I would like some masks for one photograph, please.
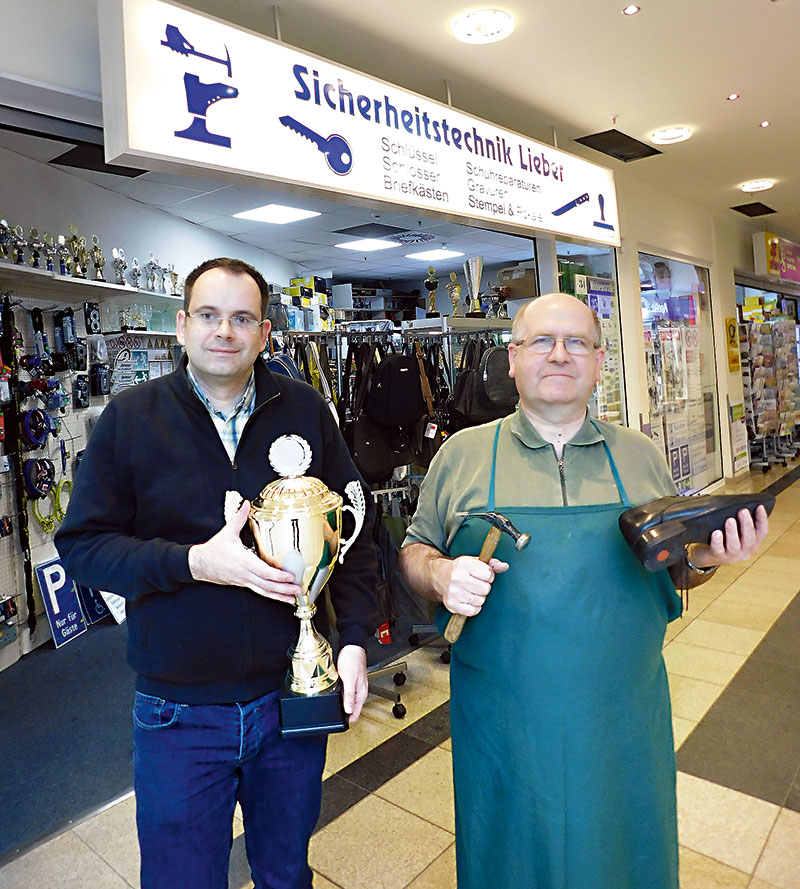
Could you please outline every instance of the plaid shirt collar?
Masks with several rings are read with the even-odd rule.
[[[214,408],[187,365],[187,376],[196,395],[206,408],[220,436],[222,443],[232,461],[244,428],[255,407],[255,375],[252,371],[243,395],[227,416]]]

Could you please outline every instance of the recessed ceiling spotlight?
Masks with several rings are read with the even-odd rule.
[[[770,126],[771,122],[769,120],[765,120],[760,123],[760,127],[762,128],[766,128]]]
[[[739,187],[742,192],[750,193],[764,191],[771,189],[775,184],[774,180],[768,179],[756,179],[745,182]]]
[[[405,258],[423,261],[428,261],[441,260],[458,257],[466,255],[462,252],[455,251],[441,248],[437,248],[431,250],[415,253],[405,255]]]
[[[728,101],[734,101],[740,98],[740,94],[734,92],[730,94],[726,97]]]
[[[238,218],[274,224],[285,224],[321,215],[320,212],[301,209],[278,204],[270,204],[234,214],[234,218]]]
[[[359,240],[337,244],[335,246],[342,249],[354,250],[360,252],[366,252],[377,251],[399,246],[401,245],[397,242],[389,240],[367,238]]]
[[[654,132],[650,137],[650,141],[655,144],[672,144],[688,140],[692,135],[692,131],[689,127],[681,126],[674,126],[660,129]]]
[[[464,43],[483,44],[496,42],[506,38],[513,32],[515,24],[514,17],[506,11],[491,8],[466,11],[455,16],[450,22],[450,26],[455,38]]]
[[[627,6],[622,9],[622,14],[627,16],[631,16],[637,14],[640,10],[640,6],[631,4]]]

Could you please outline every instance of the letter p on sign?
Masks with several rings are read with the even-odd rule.
[[[58,614],[60,610],[57,594],[65,585],[66,581],[66,575],[62,565],[58,563],[45,566],[42,571],[42,577],[51,603],[52,609],[54,614]]]

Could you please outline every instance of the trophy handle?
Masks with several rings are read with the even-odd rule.
[[[355,522],[355,527],[351,536],[345,541],[340,541],[340,550],[337,562],[342,563],[345,555],[358,536],[362,528],[365,516],[366,508],[365,498],[361,484],[355,480],[348,483],[345,488],[345,493],[351,501],[352,505],[344,505],[342,512],[349,511],[353,514]]]

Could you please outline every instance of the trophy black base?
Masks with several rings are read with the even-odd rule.
[[[310,696],[294,693],[284,686],[280,696],[280,733],[282,737],[327,734],[346,731],[349,727],[349,718],[344,709],[341,682],[337,684],[327,691]]]
[[[426,312],[426,318],[437,318],[441,316],[439,312]]]
[[[472,318],[486,318],[486,313],[482,311],[476,312],[467,312],[465,317]]]

